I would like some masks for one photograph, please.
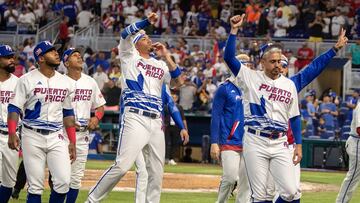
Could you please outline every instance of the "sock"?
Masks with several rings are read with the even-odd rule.
[[[51,190],[50,199],[49,198],[49,203],[63,203],[65,199],[66,195],[66,193],[59,193],[55,192],[57,191]]]
[[[28,193],[27,198],[27,203],[41,203],[41,195],[34,194]]]
[[[7,203],[9,200],[12,193],[12,188],[9,188],[4,186],[0,186],[0,203]]]
[[[76,189],[70,188],[68,194],[67,192],[66,203],[75,203],[79,192],[79,189]]]

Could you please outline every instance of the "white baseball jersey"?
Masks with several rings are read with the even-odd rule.
[[[289,119],[299,115],[298,100],[296,88],[293,82],[289,79],[281,75],[277,80],[273,80],[266,76],[264,71],[255,71],[248,68],[241,64],[240,70],[235,81],[238,86],[243,90],[244,100],[243,98],[244,106],[245,126],[250,126],[255,129],[267,132],[275,131],[286,132],[288,127],[288,123]]]
[[[0,129],[7,132],[8,131],[7,126],[7,118],[8,112],[7,108],[10,101],[15,95],[15,94],[14,90],[16,85],[19,78],[16,76],[12,74],[10,74],[10,78],[3,82],[0,82]]]
[[[72,109],[70,95],[73,91],[70,84],[65,76],[55,71],[55,75],[50,78],[48,78],[41,73],[38,69],[36,69],[22,76],[19,80],[15,88],[16,96],[11,100],[11,104],[21,109],[24,114],[23,120],[23,124],[36,129],[45,129],[55,131],[62,129],[63,125],[63,109]]]
[[[90,118],[91,109],[95,109],[101,106],[105,105],[106,102],[95,80],[87,75],[82,73],[80,79],[74,80],[68,76],[66,76],[72,86],[73,91],[74,89],[74,94],[72,94],[71,104],[74,111],[75,116],[75,120],[80,123],[80,127],[86,127]]]
[[[359,102],[360,104],[359,100],[356,107],[353,111],[353,118],[351,124],[351,128],[350,135],[358,136],[357,129],[359,126],[360,128],[360,107]]]
[[[156,112],[161,114],[162,108],[162,101],[161,97],[162,87],[166,74],[168,74],[169,70],[165,62],[151,57],[148,59],[141,57],[135,48],[132,42],[133,36],[129,36],[125,39],[121,39],[118,47],[122,70],[121,85],[123,87],[122,94],[123,107],[129,106]]]

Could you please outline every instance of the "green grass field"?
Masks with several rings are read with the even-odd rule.
[[[216,201],[217,193],[167,193],[163,192],[161,196],[161,202],[168,203],[212,203]],[[346,174],[342,172],[319,172],[303,171],[301,179],[303,181],[314,183],[319,183],[333,185],[340,187],[342,181]],[[165,166],[165,172],[176,173],[201,174],[221,175],[221,167],[213,165],[185,164],[181,164],[176,166]],[[301,201],[303,203],[334,203],[338,192],[304,192]],[[134,196],[134,192],[111,192],[107,199],[102,202],[106,203],[133,202]],[[87,169],[97,169],[104,170],[113,163],[109,161],[89,161],[87,164]],[[351,203],[360,203],[360,187],[354,193]],[[84,190],[80,192],[77,202],[85,202],[88,191]],[[11,200],[10,203],[25,202],[26,198],[26,193],[22,192],[19,200]],[[49,192],[47,189],[43,196],[43,202],[48,202]],[[235,199],[231,198],[229,202],[233,203]]]

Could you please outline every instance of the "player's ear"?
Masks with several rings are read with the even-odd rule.
[[[45,61],[45,60],[44,56],[39,56],[38,61],[39,64]]]
[[[69,66],[69,62],[67,61],[65,62],[64,63],[65,67],[68,67]]]

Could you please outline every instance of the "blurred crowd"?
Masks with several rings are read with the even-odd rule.
[[[359,99],[360,89],[355,89],[352,94],[347,96],[344,100],[340,97],[333,91],[330,88],[322,93],[322,95],[318,98],[314,90],[308,90],[304,98],[301,102],[301,113],[304,123],[303,127],[304,127],[303,133],[305,137],[314,138],[330,139],[339,138],[344,140],[348,138],[350,131],[350,126],[352,118],[353,108],[354,110]]]

